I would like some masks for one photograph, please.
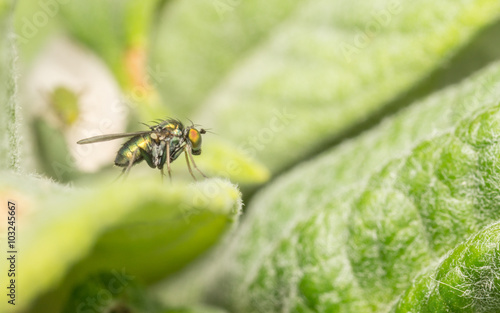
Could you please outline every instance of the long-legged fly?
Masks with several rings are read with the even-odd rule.
[[[151,130],[126,133],[110,134],[91,137],[78,141],[77,144],[87,144],[112,140],[128,137],[133,137],[126,141],[117,153],[115,160],[115,165],[123,168],[122,173],[127,174],[133,165],[145,160],[150,167],[160,169],[162,178],[165,174],[163,169],[166,162],[169,177],[171,180],[171,163],[179,157],[184,152],[188,169],[192,177],[197,180],[191,168],[190,160],[194,167],[204,177],[206,177],[196,165],[193,155],[201,155],[202,134],[207,132],[203,129],[197,130],[194,124],[185,128],[181,121],[174,119],[165,119],[152,126],[146,124]]]

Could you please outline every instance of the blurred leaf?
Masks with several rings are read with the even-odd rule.
[[[44,120],[40,118],[36,118],[33,123],[33,134],[35,139],[35,143],[37,147],[38,159],[40,163],[40,167],[43,171],[43,173],[58,181],[67,182],[77,177],[78,171],[68,149],[64,135],[60,129],[57,129],[51,126]]]
[[[163,313],[228,313],[227,311],[217,308],[210,307],[204,306],[197,306],[195,307],[187,308],[173,309],[169,309],[162,312]]]
[[[203,135],[202,154],[199,156],[195,156],[195,161],[197,166],[203,173],[209,177],[227,178],[231,181],[240,184],[242,189],[249,187],[252,188],[265,182],[270,178],[269,170],[252,156],[246,153],[241,146],[237,146],[225,140],[218,135],[208,133]],[[193,180],[189,173],[186,165],[185,156],[181,155],[172,165],[172,174],[175,180],[181,177],[188,181]],[[198,172],[193,168],[195,176],[200,177]]]
[[[417,278],[400,300],[395,307],[395,312],[497,312],[500,307],[500,251],[499,247],[500,237],[500,224],[496,223],[470,237],[467,241],[459,245],[442,260],[438,266]]]
[[[0,2],[0,169],[10,168],[18,170],[20,165],[19,162],[19,150],[18,117],[18,111],[16,99],[15,59],[17,55],[13,39],[14,37],[12,30],[12,18],[15,1],[4,0]]]
[[[127,277],[122,277],[120,272],[101,273],[97,275],[92,275],[83,283],[77,286],[72,293],[70,298],[62,313],[88,312],[101,313],[162,313],[161,305],[147,294],[146,290],[133,281],[127,280]]]
[[[176,109],[177,114],[192,114],[197,107],[201,117],[198,121],[231,139],[236,144],[245,143],[273,173],[322,148],[332,137],[341,136],[347,129],[371,116],[443,64],[481,29],[499,17],[500,2],[493,0],[454,0],[438,1],[424,0],[405,2],[384,0],[372,1],[233,1],[218,0],[189,2],[179,1],[167,7],[155,47],[153,63],[165,72],[160,89],[166,104]]]
[[[201,107],[207,96],[220,84],[226,87],[222,80],[238,67],[253,50],[261,48],[267,38],[286,20],[293,17],[294,12],[300,8],[301,1],[273,1],[272,3],[260,0],[252,1],[236,1],[217,0],[213,1],[175,1],[168,5],[161,14],[157,33],[152,49],[152,57],[151,64],[153,68],[157,68],[158,76],[159,90],[165,103],[170,107],[175,108],[179,115],[191,115],[195,113],[195,109]],[[245,116],[250,116],[245,113],[230,117],[239,121]],[[211,126],[218,132],[219,125],[212,124]],[[232,105],[238,105],[238,101]]]
[[[66,127],[71,125],[78,119],[79,115],[79,108],[78,104],[80,95],[76,93],[70,89],[63,86],[57,86],[49,95],[49,102],[54,111],[58,118],[61,124]]]
[[[17,294],[16,305],[12,306],[5,301],[0,302],[0,311],[5,312],[17,312],[26,307],[29,303],[30,296],[33,297],[32,291],[30,287],[34,286],[36,290],[39,285],[39,281],[32,281],[26,276],[23,278],[19,271],[20,267],[26,270],[37,270],[39,259],[43,264],[46,253],[44,252],[26,259],[20,257],[26,251],[23,242],[24,234],[30,229],[31,225],[38,223],[43,224],[43,220],[37,221],[35,216],[43,216],[43,211],[38,211],[40,204],[47,201],[54,195],[72,192],[68,187],[56,184],[51,180],[17,174],[10,171],[0,171],[0,202],[4,204],[6,209],[8,201],[14,202],[16,206],[15,226],[17,234],[16,238],[15,247],[19,253],[16,265],[17,273],[17,277],[7,277],[9,265],[7,258],[3,252],[0,261],[0,267],[2,275],[2,281],[16,280]],[[0,235],[3,239],[7,237],[7,226],[12,226],[5,222],[0,224]],[[51,251],[47,254],[59,254],[64,263],[66,255],[57,250],[52,250],[50,245],[46,247]],[[6,221],[7,210],[0,211],[2,220]],[[24,294],[22,302],[18,300],[20,292]],[[26,286],[19,283],[23,281],[29,281]],[[51,268],[49,272],[60,270]],[[64,238],[66,234],[59,236]],[[48,275],[46,279],[52,279]],[[64,208],[59,208],[59,210],[64,210]],[[24,255],[28,256],[29,252]]]
[[[498,157],[500,153],[500,63],[496,63],[478,75],[455,87],[442,91],[398,114],[370,132],[335,149],[282,177],[252,200],[244,223],[228,248],[227,257],[218,258],[219,274],[207,291],[211,300],[215,297],[231,311],[251,311],[278,312],[287,307],[286,312],[367,312],[386,311],[422,269],[438,261],[441,256],[480,228],[499,219],[498,202],[500,195]],[[469,297],[482,297],[478,294]]]
[[[269,170],[259,162],[230,143],[217,139],[210,139],[210,141],[204,141],[202,156],[197,163],[200,168],[207,169],[207,176],[225,177],[235,182],[246,185],[260,184],[266,182],[270,176]]]
[[[138,185],[137,180],[111,184],[99,184],[88,190],[63,190],[59,187],[41,180],[3,173],[0,183],[0,192],[15,201],[21,201],[17,196],[24,198],[22,208],[30,211],[29,218],[19,218],[24,222],[19,228],[23,230],[18,242],[23,256],[18,262],[23,271],[18,283],[22,287],[23,301],[18,304],[22,308],[33,302],[34,298],[56,287],[60,287],[34,305],[37,311],[57,312],[75,283],[82,280],[89,274],[112,270],[125,271],[139,281],[147,283],[154,282],[178,270],[212,246],[235,221],[240,212],[241,206],[239,191],[227,181],[215,179],[188,185],[163,185],[145,178]],[[0,308],[5,308],[5,303],[1,303]]]
[[[75,37],[93,49],[108,64],[122,86],[127,89],[146,84],[146,59],[151,25],[159,0],[134,1],[130,0],[121,1],[101,0],[82,1],[72,1],[61,6],[64,23]]]
[[[138,104],[135,119],[143,121],[165,116],[175,106],[179,118],[191,117],[227,139],[206,140],[198,166],[210,176],[219,175],[247,184],[261,183],[280,170],[324,147],[362,121],[373,117],[445,63],[476,34],[499,16],[500,3],[492,0],[460,0],[399,2],[387,0],[365,1],[218,1],[173,2],[165,7],[161,28],[152,52],[149,48],[149,34],[156,8],[165,0],[130,1],[67,2],[59,7],[62,20],[71,34],[103,58],[117,77],[128,101]],[[480,75],[419,103],[360,137],[329,152],[276,181],[253,200],[246,222],[214,265],[220,271],[213,285],[206,286],[206,297],[236,311],[361,312],[389,310],[421,270],[436,263],[447,251],[487,224],[498,220],[498,173],[500,97],[500,63]],[[131,281],[131,289],[113,297],[112,310],[149,310],[137,302],[148,301],[148,293],[134,285],[151,284],[176,273],[215,244],[235,222],[242,206],[238,189],[225,180],[213,179],[190,185],[162,185],[148,176],[132,176],[124,184],[98,183],[85,191],[57,185],[45,180],[5,172],[0,175],[0,199],[19,202],[21,236],[19,240],[22,296],[19,309],[35,312],[59,312],[77,284],[76,295],[70,298],[69,311],[93,294],[109,287],[109,273],[119,273]],[[44,124],[40,129],[48,163],[67,155],[55,146],[62,144]],[[495,264],[476,262],[484,254],[449,256],[451,264],[459,259],[476,269],[472,276]],[[11,149],[17,151],[15,107],[5,110]],[[449,307],[462,308],[484,295],[463,298],[444,288]],[[164,312],[220,312],[217,308],[193,306],[194,301],[185,301],[184,305]],[[188,283],[198,286],[194,295],[212,274],[204,271]],[[11,67],[15,52],[4,58],[0,47],[0,70]],[[7,97],[11,102],[15,93],[13,75],[9,71]],[[442,280],[453,286],[450,265],[445,263]],[[165,296],[183,298],[187,289]],[[0,1],[0,34],[4,34],[3,21]],[[413,293],[422,296],[423,284]],[[165,107],[156,92],[162,90]],[[0,259],[1,269],[7,265],[5,257]],[[494,302],[484,308],[499,309]],[[472,282],[485,282],[473,276]]]

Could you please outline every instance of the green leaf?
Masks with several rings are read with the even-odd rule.
[[[494,0],[454,0],[438,1],[424,0],[408,2],[383,0],[373,1],[243,1],[217,1],[174,2],[164,13],[153,60],[166,73],[160,88],[165,103],[181,115],[197,113],[201,116],[197,120],[229,138],[236,144],[244,144],[273,172],[281,170],[308,156],[314,151],[322,150],[333,138],[342,137],[348,130],[380,111],[386,105],[425,78],[442,65],[463,45],[467,43],[479,30],[499,17],[500,3]]]
[[[158,176],[132,174],[124,183],[110,183],[105,173],[87,189],[62,186],[40,178],[24,177],[8,172],[0,172],[0,200],[14,200],[19,209],[19,310],[34,312],[60,312],[66,302],[69,313],[94,294],[101,295],[114,277],[102,276],[117,273],[132,281],[130,289],[112,296],[114,303],[104,311],[150,310],[152,285],[167,277],[166,284],[172,293],[161,298],[168,312],[244,311],[283,312],[368,312],[396,310],[395,304],[406,291],[411,299],[432,295],[417,304],[434,310],[480,308],[496,311],[494,297],[484,293],[480,283],[499,284],[485,279],[494,246],[458,249],[440,265],[441,272],[422,275],[410,286],[413,279],[435,267],[447,252],[487,225],[498,220],[500,132],[500,63],[461,84],[413,105],[368,132],[329,151],[276,180],[251,200],[246,221],[225,248],[216,251],[187,281],[181,270],[217,243],[234,224],[242,205],[238,189],[227,181],[214,178],[190,185],[174,180],[174,184],[160,184]],[[150,52],[148,37],[156,9],[165,0],[131,1],[90,1],[85,3],[66,1],[57,7],[67,31],[106,60],[135,110],[132,122],[164,117],[173,108],[180,119],[189,117],[220,135],[221,139],[204,138],[203,154],[198,165],[211,177],[221,175],[246,184],[261,183],[273,174],[371,126],[381,117],[443,86],[434,84],[435,74],[462,48],[475,50],[470,40],[499,17],[500,2],[492,0],[459,0],[398,2],[390,0],[360,1],[215,1],[171,2],[161,14],[161,27]],[[46,161],[58,161],[61,141],[50,142],[50,131],[45,128]],[[457,259],[473,269],[468,281],[477,285],[463,290]],[[464,68],[480,68],[455,63],[445,84],[464,77]],[[30,6],[29,23],[42,14],[50,15],[42,2]],[[14,116],[3,127],[15,134],[16,111],[1,110],[2,118]],[[428,290],[431,276],[457,289]],[[21,33],[25,51],[37,46],[36,39]],[[476,243],[494,243],[496,234],[478,235]],[[201,291],[211,305],[219,303],[222,309],[203,306],[198,300]],[[7,274],[7,258],[0,258],[1,273]],[[479,50],[470,52],[468,58],[484,60]],[[0,69],[14,59],[14,54],[0,60]],[[60,118],[75,112],[59,107]],[[7,97],[12,100],[16,90],[7,88]],[[455,291],[472,290],[470,298]],[[27,25],[24,19],[17,22],[21,30]],[[0,312],[10,306],[0,302]],[[51,20],[46,27],[60,27]],[[15,82],[11,72],[5,81]],[[3,238],[7,229],[0,223]],[[489,38],[497,39],[498,29]]]
[[[81,94],[76,93],[70,89],[63,86],[58,86],[53,89],[48,96],[49,103],[51,107],[54,111],[58,119],[58,122],[64,126],[69,126],[73,124],[78,118],[80,113],[79,110],[79,99]]]
[[[70,155],[65,138],[61,130],[52,126],[42,118],[35,118],[33,121],[33,128],[32,132],[35,139],[36,148],[40,165],[40,169],[43,173],[56,180],[62,182],[67,182],[75,178],[78,173],[74,160],[67,155]]]
[[[133,1],[103,1],[93,0],[84,2],[70,2],[60,6],[64,23],[71,33],[78,39],[94,50],[97,54],[103,58],[117,78],[122,87],[127,88],[137,87],[143,84],[146,72],[145,65],[146,49],[149,44],[149,36],[151,25],[159,0]]]
[[[161,103],[156,96],[156,89],[163,80],[167,71],[156,63],[147,64],[146,59],[148,52],[150,29],[155,19],[156,9],[159,4],[158,0],[138,1],[103,1],[71,2],[60,6],[64,23],[74,37],[87,45],[106,61],[127,93],[127,99],[134,103],[130,105],[136,109],[138,116],[132,117],[141,122],[145,122],[168,116],[171,110]],[[254,185],[261,184],[269,179],[269,170],[251,155],[247,153],[245,146],[229,142],[218,138],[206,139],[203,149],[203,158],[200,158],[200,166],[211,176],[227,177],[236,182],[247,185]],[[51,171],[47,171],[50,175],[55,176]]]
[[[106,184],[101,183],[87,190],[69,189],[38,179],[2,173],[0,185],[0,194],[18,203],[22,234],[19,238],[19,248],[23,256],[17,263],[22,272],[17,283],[22,287],[23,301],[18,303],[22,309],[31,303],[38,311],[57,312],[74,284],[86,278],[89,274],[112,270],[125,272],[139,282],[150,283],[163,278],[177,271],[211,247],[234,223],[241,210],[240,194],[235,186],[224,180],[212,179],[190,185],[161,183],[148,177],[133,176],[123,183]],[[52,289],[53,290],[33,305],[34,298]],[[0,307],[6,308],[4,301]]]
[[[84,282],[76,287],[73,291],[69,300],[64,307],[63,313],[85,312],[106,313],[134,312],[151,313],[162,313],[161,306],[154,298],[151,298],[144,288],[132,280],[129,280],[130,276],[124,276],[117,271],[106,273],[101,273],[92,275]]]
[[[261,184],[267,181],[270,176],[269,170],[251,156],[229,142],[218,139],[208,139],[203,144],[203,156],[196,161],[199,167],[206,170],[209,177],[225,177],[233,181],[243,185],[250,185]]]
[[[500,63],[496,63],[465,82],[436,94],[389,119],[368,133],[338,147],[283,176],[252,200],[244,223],[227,249],[227,257],[217,264],[224,264],[207,294],[232,311],[258,311],[273,312],[283,310],[293,312],[365,312],[386,311],[424,267],[435,263],[449,250],[486,225],[500,219],[498,205],[500,173],[497,162],[500,151]]]
[[[227,311],[217,308],[205,306],[196,306],[194,307],[192,306],[188,308],[171,309],[167,309],[161,313],[228,313]]]
[[[498,243],[500,242],[500,223],[495,223],[472,236],[453,250],[435,267],[418,277],[395,306],[395,312],[491,312],[498,311],[500,306],[500,295],[498,291],[500,287],[500,251]]]
[[[18,112],[16,94],[15,59],[17,55],[12,27],[12,18],[15,1],[5,0],[0,2],[0,169],[4,169],[8,168],[12,169],[19,170],[19,146],[18,121]]]

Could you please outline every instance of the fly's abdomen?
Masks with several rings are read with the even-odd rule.
[[[131,161],[133,164],[141,162],[143,160],[143,156],[139,150],[141,149],[150,154],[151,148],[151,139],[149,135],[139,135],[132,138],[125,143],[124,143],[117,153],[115,160],[115,165],[122,167],[128,167]]]

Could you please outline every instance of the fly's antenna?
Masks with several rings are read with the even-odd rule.
[[[216,133],[212,131],[211,132],[211,128],[202,128],[200,131],[200,133],[210,133],[216,135],[220,135]]]

